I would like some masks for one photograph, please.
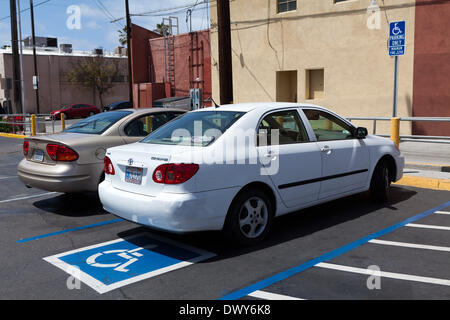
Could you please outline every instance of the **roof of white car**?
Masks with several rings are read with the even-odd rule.
[[[222,105],[218,107],[210,107],[197,110],[200,111],[211,111],[215,110],[230,111],[243,112],[247,112],[251,111],[255,109],[264,109],[260,111],[268,111],[277,109],[282,108],[295,106],[296,107],[318,107],[320,106],[310,104],[298,103],[273,102],[258,102],[256,103],[244,103],[232,104]],[[320,107],[324,109],[326,108]]]

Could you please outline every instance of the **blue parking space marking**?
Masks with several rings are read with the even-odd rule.
[[[374,239],[394,231],[405,226],[410,223],[417,221],[449,206],[450,206],[450,201],[409,218],[394,225],[384,229],[336,249],[306,262],[262,280],[258,282],[228,294],[220,298],[219,300],[236,300],[244,297],[256,291],[261,290],[269,286],[313,267],[320,263],[328,261],[332,259],[356,248]]]
[[[145,234],[114,240],[44,258],[48,262],[65,271],[89,286],[101,294],[129,284],[169,272],[215,256],[215,254],[153,235]]]

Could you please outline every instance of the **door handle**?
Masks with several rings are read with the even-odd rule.
[[[322,147],[321,146],[320,151],[326,153],[328,155],[332,153],[332,149],[328,146],[327,145]]]

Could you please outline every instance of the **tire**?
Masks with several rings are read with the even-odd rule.
[[[388,201],[391,181],[390,176],[390,168],[386,160],[381,160],[377,165],[374,170],[374,172],[371,181],[370,188],[370,192],[373,200],[380,203],[384,203]]]
[[[223,231],[226,237],[235,244],[248,246],[257,244],[267,237],[270,230],[274,214],[273,209],[273,205],[266,193],[258,189],[247,189],[238,194],[229,208]]]
[[[61,113],[64,114],[64,118],[65,120],[69,119],[68,115],[65,113]],[[61,120],[61,117],[60,118]]]
[[[91,113],[90,111],[88,117],[89,115],[89,117],[94,115],[95,113],[91,111]]]

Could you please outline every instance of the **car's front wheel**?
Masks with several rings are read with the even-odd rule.
[[[225,224],[224,229],[225,234],[229,239],[235,243],[245,245],[253,245],[263,240],[268,235],[271,225],[273,217],[273,206],[268,196],[262,191],[258,189],[248,189],[237,195],[230,207]]]
[[[377,165],[374,170],[374,172],[371,180],[370,189],[371,194],[373,199],[378,202],[387,202],[389,197],[390,187],[391,181],[390,174],[390,170],[389,166],[388,161],[382,159]]]

